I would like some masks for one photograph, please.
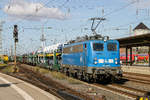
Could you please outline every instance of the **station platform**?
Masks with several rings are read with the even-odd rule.
[[[122,67],[123,72],[129,72],[134,73],[145,74],[150,75],[150,67],[142,65],[134,66],[130,66],[126,65],[128,66],[125,65],[120,66]]]
[[[23,81],[7,75],[0,73],[0,100],[60,100],[60,99],[45,91],[40,89],[40,88],[34,86],[28,83]]]

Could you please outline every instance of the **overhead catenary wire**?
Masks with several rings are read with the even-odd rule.
[[[120,8],[106,14],[103,16],[107,16],[111,14],[121,10],[122,9],[127,7],[136,2],[137,1],[134,1]],[[60,6],[65,6],[63,5],[67,3],[68,1],[69,3],[69,0],[65,0],[67,1]],[[44,5],[44,6],[48,5],[51,1],[50,1],[45,4]],[[31,16],[26,16],[24,19],[27,17],[30,17],[34,15],[29,15]],[[41,9],[43,8],[39,8],[37,12]],[[88,24],[84,24],[83,26],[87,25]],[[44,22],[47,23],[47,22],[48,21]],[[82,25],[79,26],[82,27]],[[53,1],[55,0],[51,0]],[[18,23],[19,23],[19,22],[18,21]]]
[[[54,1],[56,0],[51,0],[49,1],[48,2],[44,4],[44,6],[35,10],[36,12],[40,11],[43,7],[48,5],[48,4],[53,2]],[[26,16],[21,19],[19,19],[21,20],[15,23],[17,24],[23,22],[21,21],[27,18],[29,18],[35,15],[29,15],[27,16]],[[66,0],[63,4],[58,7],[64,7],[67,3],[68,2],[71,0]],[[49,21],[44,22],[47,23]],[[14,0],[9,0],[12,1]],[[40,0],[40,1],[41,1],[42,0]]]
[[[139,22],[139,20],[134,21],[129,23],[118,25],[120,26],[113,27],[111,28],[116,28],[121,27],[128,26],[132,24],[137,24],[135,23]],[[140,19],[140,21],[142,21],[149,20],[150,18],[148,17],[149,18]],[[108,29],[104,29],[107,30],[112,29],[110,28]]]
[[[111,12],[104,14],[105,15],[101,17],[103,17],[113,14],[126,8],[138,2],[139,1],[134,0],[136,1],[133,1],[130,3],[120,8],[116,9]]]
[[[140,21],[145,21],[150,19],[148,15],[148,18],[137,19],[137,17],[135,18],[138,20],[134,21],[124,24],[122,24],[118,26],[115,26],[116,28],[121,27],[128,26],[132,24],[135,24]],[[136,15],[139,15],[137,14],[139,13],[137,9],[136,11]],[[115,28],[113,27],[109,28],[103,30],[108,30],[112,28]],[[137,1],[138,4],[139,2],[139,0],[135,0]],[[149,12],[148,11],[148,13],[149,13]]]
[[[116,12],[117,11],[121,10],[121,9],[129,6],[133,3],[136,1],[134,1],[125,6],[121,8],[115,10],[109,13],[108,13],[105,15],[103,16],[106,16]],[[44,4],[44,6],[38,9],[37,12],[43,8],[45,6],[46,6],[53,1],[55,0],[51,0],[49,1],[48,2]],[[69,3],[69,0],[67,0],[59,7],[63,7],[68,1]],[[30,16],[25,16],[22,20],[26,19],[25,18],[33,16],[34,15],[28,15]],[[20,21],[15,24],[18,24],[20,22],[22,21]],[[11,1],[13,0],[9,0]]]
[[[102,17],[105,17],[118,12],[134,4],[137,2],[138,2],[138,0],[134,0],[136,1],[133,1],[124,6],[120,8],[118,8],[110,12],[103,15]],[[101,20],[97,23],[99,24],[101,21]],[[81,26],[82,28],[84,27],[82,26]]]
[[[49,1],[46,3],[41,7],[37,9],[36,8],[36,13],[42,9],[44,7],[48,5],[51,1]],[[17,22],[15,23],[17,24],[23,22],[21,21],[29,17],[32,17],[34,15],[28,15],[30,16],[25,16],[24,18]],[[69,2],[69,0],[65,0],[67,1],[61,5],[62,8],[65,4],[65,3]],[[35,29],[33,28],[28,28],[29,29]],[[11,4],[10,2],[9,6],[12,7],[10,6]],[[26,28],[26,29],[27,29],[27,28]]]
[[[107,13],[108,15],[106,16],[108,16],[112,14],[117,13],[114,11],[115,12],[111,11],[113,12]],[[119,9],[115,11],[119,12],[118,11],[118,10],[121,11]],[[122,7],[121,7],[122,9],[124,8]],[[62,5],[64,6],[63,3]],[[37,13],[39,10],[38,8],[38,10]],[[44,5],[45,5],[45,4],[44,3]],[[125,7],[125,6],[124,5],[124,7]],[[128,7],[129,7],[129,6],[128,5]],[[41,7],[41,9],[42,9],[42,8]],[[88,20],[87,19],[87,21],[88,21]],[[86,23],[86,25],[87,25],[87,24]],[[84,26],[85,26],[85,25],[84,24]],[[72,30],[71,29],[71,31],[72,31]]]

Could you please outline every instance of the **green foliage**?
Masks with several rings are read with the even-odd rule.
[[[69,78],[67,79],[70,84],[80,84],[82,83],[78,80],[71,78]]]
[[[39,67],[33,67],[32,70],[39,73],[49,75],[53,78],[56,79],[61,80],[65,80],[69,82],[67,83],[74,84],[81,84],[81,82],[80,81],[67,76],[62,73],[54,71],[52,71]]]
[[[66,80],[67,78],[67,76],[59,72],[57,72],[53,71],[55,72],[50,72],[50,73],[53,77],[54,78],[61,80]]]
[[[45,74],[49,73],[49,70],[43,68],[37,67],[33,67],[32,70],[39,73]]]

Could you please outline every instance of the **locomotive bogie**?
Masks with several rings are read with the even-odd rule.
[[[122,71],[120,67],[114,68],[97,68],[91,67],[81,66],[65,65],[60,66],[62,67],[61,70],[63,70],[64,74],[65,72],[67,76],[72,76],[79,79],[86,80],[90,80],[88,79],[98,80],[100,81],[104,79],[108,79],[112,77],[114,77],[116,79],[120,79],[122,76]]]

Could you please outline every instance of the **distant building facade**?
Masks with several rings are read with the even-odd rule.
[[[146,25],[141,22],[139,25],[138,25],[133,29],[134,35],[140,35],[150,33],[150,30]]]
[[[132,60],[134,60],[136,62],[141,60],[142,61],[146,59],[148,62],[148,56],[147,56],[149,49],[150,48],[146,46],[143,46],[139,47],[132,47]],[[134,36],[146,34],[150,34],[150,30],[146,25],[141,22],[141,23],[136,26],[133,30],[133,34]],[[126,48],[120,48],[120,57],[121,61],[125,60],[126,59],[125,55],[126,57],[125,53],[126,55]],[[129,56],[130,54],[130,50],[128,49],[127,53],[128,51],[128,62],[130,58]],[[138,57],[137,58],[137,59],[134,58]]]

